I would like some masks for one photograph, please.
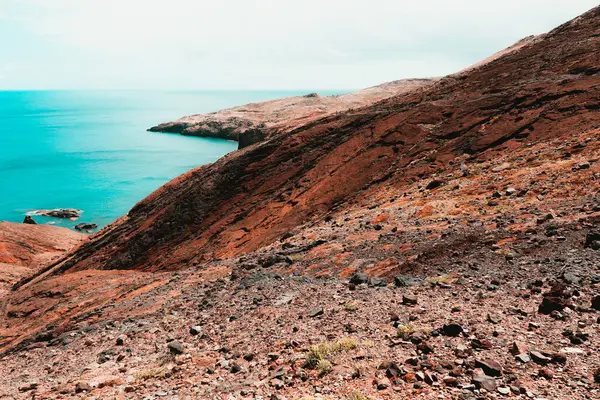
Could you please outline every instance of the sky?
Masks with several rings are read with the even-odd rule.
[[[442,76],[462,69],[529,35],[543,33],[597,5],[597,0],[504,0],[500,1],[462,0],[159,0],[0,0],[0,90],[47,89],[235,90],[340,89],[356,89],[402,78]]]

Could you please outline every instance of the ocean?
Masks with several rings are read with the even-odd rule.
[[[208,112],[248,103],[307,93],[290,91],[172,92],[135,91],[0,91],[0,221],[22,222],[27,213],[38,209],[72,208],[83,210],[82,217],[76,221],[43,217],[33,217],[40,223],[48,223],[71,228],[79,222],[95,223],[101,228],[126,213],[139,201],[166,182],[188,170],[214,161],[237,148],[237,143],[218,139],[186,137],[179,135],[147,132],[146,128],[190,114]]]

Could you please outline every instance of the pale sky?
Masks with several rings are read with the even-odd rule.
[[[597,0],[360,0],[0,0],[0,89],[187,89],[194,90],[241,89],[355,89],[401,78],[440,76],[457,71],[480,60],[526,36],[545,32],[597,5]]]

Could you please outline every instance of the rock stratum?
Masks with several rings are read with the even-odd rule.
[[[182,175],[141,201],[126,215],[62,257],[20,280],[4,298],[4,325],[0,325],[0,370],[5,378],[0,393],[12,397],[186,398],[357,399],[518,398],[575,399],[600,397],[599,315],[600,295],[600,25],[600,6],[544,35],[530,38],[472,68],[365,106],[327,115],[266,135],[264,140]]]

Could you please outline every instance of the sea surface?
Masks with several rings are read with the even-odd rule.
[[[182,173],[198,166],[213,162],[227,153],[237,149],[237,143],[218,139],[185,137],[180,135],[147,132],[146,129],[159,123],[173,120],[189,114],[204,113],[247,103],[307,93],[291,91],[167,92],[139,91],[0,91],[0,221],[22,222],[27,213],[38,209],[74,208],[83,210],[82,218],[76,221],[39,217],[35,217],[38,222],[70,227],[81,222],[95,223],[102,227],[128,212],[137,202],[165,183]]]

